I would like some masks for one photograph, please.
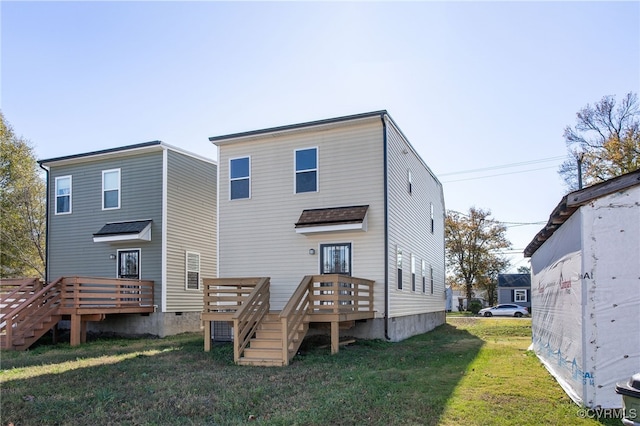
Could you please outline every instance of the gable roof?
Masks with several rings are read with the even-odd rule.
[[[498,274],[498,287],[505,288],[531,287],[531,274]]]
[[[545,227],[538,233],[524,250],[524,257],[531,257],[544,242],[551,237],[556,230],[576,211],[582,206],[589,203],[591,201],[602,197],[640,184],[640,168],[637,171],[631,172],[565,195],[557,206],[553,210]]]

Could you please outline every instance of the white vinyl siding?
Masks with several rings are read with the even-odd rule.
[[[219,277],[258,276],[271,277],[271,309],[281,309],[304,276],[319,273],[320,245],[349,241],[352,245],[352,276],[375,280],[374,303],[378,316],[384,316],[384,190],[384,183],[382,123],[379,116],[362,122],[337,125],[323,130],[307,129],[276,135],[272,134],[253,137],[246,141],[237,141],[219,146],[220,176],[228,176],[229,159],[251,156],[252,179],[251,208],[247,209],[246,204],[228,200],[226,196],[220,197],[219,212]],[[369,205],[367,216],[368,231],[322,232],[304,235],[295,233],[295,225],[304,209],[350,206]],[[321,154],[318,160],[318,186],[322,191],[296,194],[292,187],[295,149],[315,146]],[[220,179],[220,194],[228,194],[229,179]],[[310,249],[316,250],[314,255],[309,254]]]
[[[185,275],[185,290],[200,290],[200,253],[190,252],[187,251],[185,255],[186,274]]]
[[[410,292],[399,289],[396,285],[390,286],[389,297],[389,317],[394,318],[444,311],[444,286],[445,270],[443,225],[439,223],[444,220],[444,202],[441,184],[433,176],[430,171],[390,119],[387,123],[388,199],[389,271],[395,270],[396,259],[392,257],[396,246],[401,246],[405,252],[425,261],[430,267],[426,274],[425,284],[422,291]],[[411,192],[408,191],[408,171],[411,171]],[[433,292],[431,288],[431,267],[433,271]],[[411,281],[405,278],[404,290]],[[433,213],[433,233],[431,219]]]
[[[102,171],[102,210],[116,209],[120,209],[121,195],[121,169],[116,169],[106,170]]]
[[[199,279],[200,287],[203,278],[217,278],[217,252],[216,237],[217,217],[216,210],[217,196],[217,165],[173,151],[168,151],[167,166],[167,226],[166,237],[167,241],[166,258],[166,312],[197,312],[202,310],[203,297],[201,289],[186,289],[187,269],[186,252],[199,254]],[[228,194],[224,193],[219,197],[226,199]]]
[[[62,176],[55,178],[55,215],[68,214],[72,213],[72,176]]]

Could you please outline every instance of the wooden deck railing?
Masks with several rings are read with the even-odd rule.
[[[61,278],[43,287],[41,282],[37,279],[32,280],[27,280],[20,284],[16,284],[17,287],[1,297],[2,312],[0,322],[0,333],[4,334],[4,338],[8,347],[12,347],[14,336],[22,336],[41,319],[48,316],[57,315],[60,304],[60,295],[59,286]],[[3,289],[14,284],[2,282]]]
[[[244,301],[240,307],[233,316],[234,328],[234,362],[238,362],[244,350],[247,346],[265,315],[269,312],[270,302],[270,278],[264,277],[259,280],[254,289]]]
[[[266,279],[268,283],[270,278],[256,277],[245,277],[241,278],[203,278],[203,311],[201,318],[204,322],[204,351],[210,351],[211,345],[211,321],[221,321],[234,322],[234,316],[239,309],[247,302],[249,298],[255,291],[257,286]],[[239,328],[234,325],[234,333]]]
[[[374,281],[360,278],[336,274],[327,274],[325,275],[313,275],[312,280],[310,294],[310,298],[312,305],[310,309],[310,313],[315,314],[337,314],[363,312],[373,312],[373,289]]]
[[[297,335],[299,329],[304,323],[312,303],[310,298],[313,280],[313,276],[305,276],[300,283],[283,309],[280,314],[280,318],[282,325],[283,344],[282,345],[282,356],[284,364],[286,366],[297,351],[299,344],[296,345],[294,341]]]
[[[153,281],[83,277],[64,277],[61,284],[61,304],[60,313],[65,314],[135,313],[147,310],[153,311],[154,304]]]
[[[5,315],[8,311],[17,307],[36,292],[42,289],[43,283],[39,278],[20,278],[18,279],[4,279],[0,280],[0,318]]]
[[[62,277],[45,286],[37,279],[15,280],[1,280],[0,285],[0,334],[2,345],[8,348],[25,349],[53,326],[65,315],[70,315],[71,323],[70,345],[74,346],[86,340],[86,322],[91,321],[99,321],[104,319],[107,314],[134,313],[154,313],[154,281],[122,279],[75,277]]]

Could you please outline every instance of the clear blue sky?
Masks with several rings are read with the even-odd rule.
[[[444,184],[446,208],[465,212],[472,206],[491,210],[493,218],[506,222],[544,222],[567,190],[556,171],[567,151],[562,137],[564,126],[574,125],[577,110],[606,96],[640,91],[640,2],[257,2],[0,2],[1,23],[1,110],[18,134],[31,141],[41,159],[155,140],[159,140],[214,159],[218,155],[207,137],[384,109],[388,111],[417,150]],[[543,225],[510,226],[508,236],[515,249],[523,249]],[[521,165],[468,174],[458,172],[517,163]],[[525,264],[520,253],[513,256],[514,267]]]

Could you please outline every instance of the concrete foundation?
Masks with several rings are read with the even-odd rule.
[[[393,318],[388,321],[388,337],[390,341],[396,342],[401,341],[410,337],[428,332],[445,323],[446,317],[445,310],[437,312]],[[379,318],[356,323],[355,327],[340,331],[340,336],[351,336],[362,339],[386,339],[385,332],[385,318]]]
[[[124,314],[108,315],[105,320],[97,322],[89,322],[87,325],[87,332],[104,333],[114,333],[118,335],[125,336],[152,335],[162,337],[188,332],[200,332],[203,330],[199,312],[169,313],[162,313],[158,312],[147,315],[141,314]],[[63,321],[59,323],[59,328],[64,329],[69,328],[69,321]]]

